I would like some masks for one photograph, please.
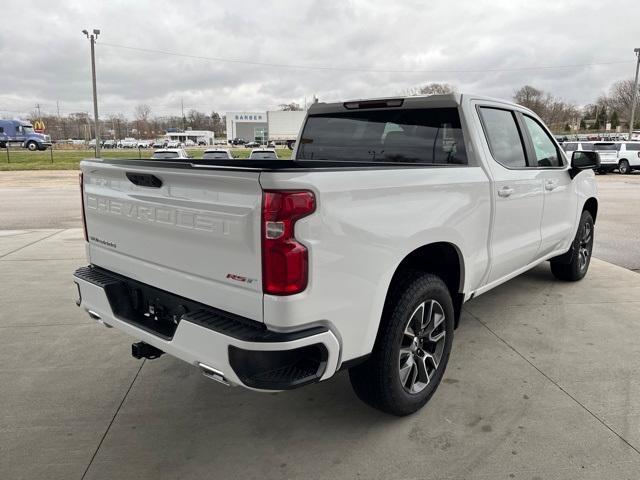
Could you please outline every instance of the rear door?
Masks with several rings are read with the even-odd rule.
[[[528,155],[531,160],[530,168],[535,169],[543,185],[544,197],[543,213],[541,223],[541,242],[537,257],[542,257],[552,252],[568,247],[569,243],[573,237],[572,233],[576,217],[577,199],[568,170],[568,166],[561,154],[560,149],[544,126],[535,118],[526,114],[520,114],[526,135]]]
[[[528,167],[528,162],[523,133],[515,112],[507,108],[480,105],[478,109],[486,140],[486,149],[490,159],[488,163],[493,179],[494,218],[491,243],[492,263],[488,283],[498,280],[512,273],[533,261],[540,245],[540,225],[543,208],[543,198],[542,183],[536,171]]]
[[[262,321],[260,222],[262,193],[258,179],[259,171],[228,171],[165,163],[171,167],[142,166],[86,161],[81,166],[84,177],[84,201],[91,263],[150,285],[196,301],[256,320]]]

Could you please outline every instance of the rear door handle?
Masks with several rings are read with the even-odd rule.
[[[515,190],[511,187],[506,186],[501,188],[498,191],[498,195],[501,197],[505,198],[510,196],[514,191]]]
[[[545,183],[545,189],[549,191],[551,191],[558,187],[558,182],[555,180],[547,180]]]

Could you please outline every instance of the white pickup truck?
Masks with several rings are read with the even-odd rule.
[[[262,391],[284,390],[324,380],[346,368],[358,397],[378,409],[398,416],[415,412],[427,402],[443,377],[463,303],[549,259],[554,277],[572,282],[586,275],[591,256],[598,205],[593,169],[599,166],[598,152],[576,151],[569,160],[535,113],[512,103],[470,95],[451,95],[314,104],[309,110],[291,160],[204,160],[184,161],[92,159],[81,162],[81,187],[88,265],[75,271],[79,306],[98,322],[121,330],[142,341],[132,345],[135,358],[156,358],[165,352],[196,366],[208,377],[228,385],[239,385]]]

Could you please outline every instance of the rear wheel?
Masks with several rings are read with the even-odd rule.
[[[383,315],[379,333],[371,355],[367,361],[349,370],[351,383],[358,397],[366,403],[384,412],[400,416],[411,414],[425,405],[438,387],[449,359],[453,337],[454,321],[454,309],[450,292],[442,280],[435,275],[419,272],[408,272],[404,282],[396,288]]]
[[[619,163],[619,167],[618,167],[620,175],[621,174],[629,174],[630,172],[630,166],[628,161],[626,160],[621,160]]]
[[[581,279],[586,275],[590,263],[593,246],[594,236],[594,222],[591,214],[587,211],[583,211],[581,217],[580,222],[573,244],[570,256],[563,256],[552,259],[550,263],[552,272],[555,277],[561,280],[568,281],[576,281]]]

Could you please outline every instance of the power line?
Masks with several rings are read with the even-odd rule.
[[[611,65],[632,63],[628,61],[614,61],[587,63],[558,65],[529,66],[505,68],[473,69],[431,70],[382,69],[370,68],[348,67],[313,65],[291,64],[263,62],[257,61],[195,55],[152,49],[144,48],[101,42],[101,45],[114,48],[186,58],[227,63],[278,68],[337,71],[368,73],[418,73],[423,74],[446,73],[481,73],[540,70],[571,68],[576,68]]]

